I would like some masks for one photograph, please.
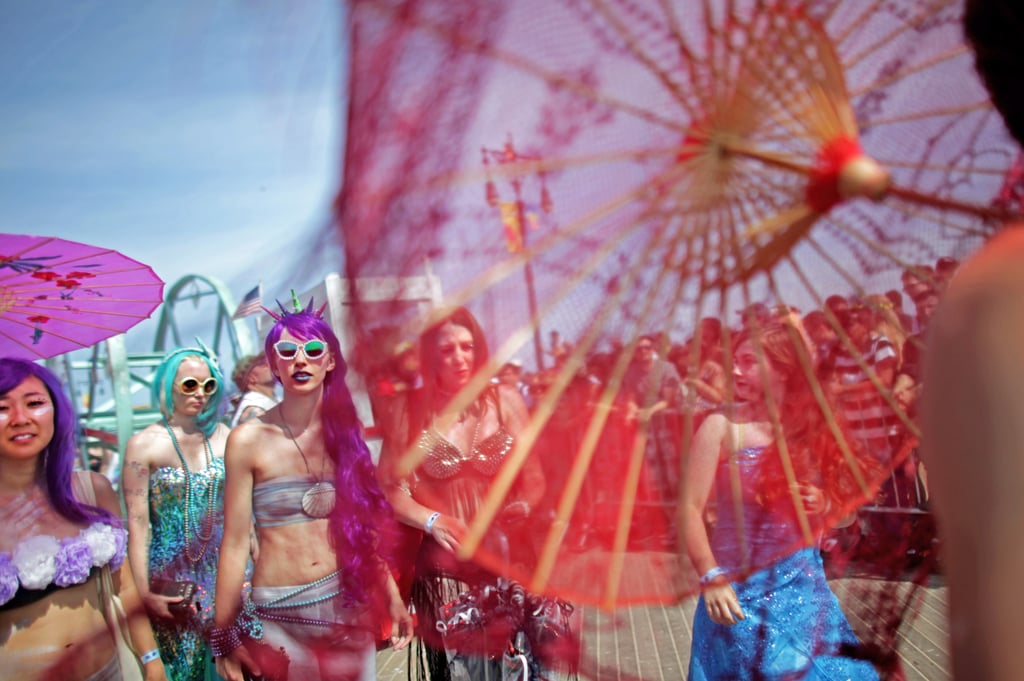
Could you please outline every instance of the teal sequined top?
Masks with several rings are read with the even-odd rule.
[[[196,582],[194,609],[184,621],[170,621],[153,618],[153,628],[169,679],[195,681],[217,677],[207,675],[208,667],[212,669],[214,663],[204,637],[213,622],[216,573],[224,522],[223,497],[225,471],[223,458],[215,457],[210,466],[191,474],[189,537],[191,553],[197,556],[203,543],[196,535],[207,513],[208,489],[216,484],[210,538],[201,559],[194,564],[186,554],[185,537],[186,530],[185,483],[187,473],[180,467],[161,467],[151,473],[149,494],[151,537],[149,556],[149,576],[151,585],[158,580]]]

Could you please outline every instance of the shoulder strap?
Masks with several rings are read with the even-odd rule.
[[[504,429],[504,423],[501,408],[501,404],[500,391],[496,385],[493,393],[496,412],[497,419],[500,427]]]
[[[95,492],[92,480],[92,475],[90,471],[74,471],[72,481],[72,487],[74,496],[82,502],[92,506],[96,506],[96,501]]]

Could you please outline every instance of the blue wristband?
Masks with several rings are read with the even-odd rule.
[[[441,513],[435,511],[430,515],[425,523],[424,527],[424,531],[428,534],[432,534],[432,529],[434,525],[438,519],[441,515]]]
[[[144,665],[155,660],[160,659],[161,655],[158,649],[154,648],[144,653],[140,656],[140,662]]]

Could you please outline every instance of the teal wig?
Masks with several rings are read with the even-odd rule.
[[[173,392],[176,376],[181,363],[188,358],[195,358],[204,362],[209,369],[211,376],[217,380],[218,390],[207,398],[207,402],[203,409],[196,417],[196,424],[207,437],[211,436],[216,428],[225,392],[224,378],[215,356],[200,342],[198,347],[179,348],[167,354],[155,371],[151,386],[152,399],[159,407],[165,419],[170,419],[173,402]]]

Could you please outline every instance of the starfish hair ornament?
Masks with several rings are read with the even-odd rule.
[[[220,367],[218,357],[215,352],[208,347],[202,339],[195,336],[196,346],[178,348],[167,353],[164,358],[164,361],[175,355],[182,354],[196,354],[201,355],[208,359],[211,363],[219,369]]]
[[[280,309],[279,313],[265,307],[260,307],[277,322],[285,316],[292,314],[298,314],[304,312],[314,315],[318,318],[323,318],[323,314],[327,306],[327,302],[325,302],[318,308],[314,312],[314,299],[312,296],[304,309],[294,289],[291,289],[291,304],[292,310],[288,310],[285,305],[278,300],[275,301]]]
[[[220,368],[218,356],[203,342],[201,338],[197,336],[195,338],[197,346],[210,361],[214,365],[219,369]]]

